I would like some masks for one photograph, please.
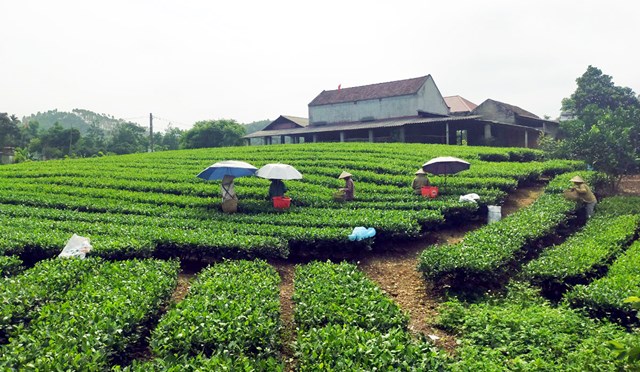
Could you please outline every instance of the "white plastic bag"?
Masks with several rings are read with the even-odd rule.
[[[89,238],[83,237],[73,234],[73,235],[66,244],[64,248],[58,257],[61,258],[65,258],[76,257],[84,259],[86,255],[92,248],[90,243]]]
[[[492,223],[500,221],[502,216],[501,213],[501,206],[489,205],[488,208],[488,214],[487,219],[488,223]]]
[[[463,195],[459,197],[459,202],[472,202],[477,203],[477,202],[480,198],[481,197],[477,194],[475,193],[471,193],[469,194]]]

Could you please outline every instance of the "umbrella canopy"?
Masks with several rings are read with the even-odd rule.
[[[223,179],[224,176],[240,177],[253,175],[257,169],[256,167],[248,163],[240,161],[228,160],[230,161],[224,161],[218,162],[210,166],[197,175],[197,177],[207,180],[218,180]]]
[[[430,160],[424,164],[423,163],[422,169],[426,172],[431,173],[437,175],[441,175],[454,174],[459,172],[470,168],[470,163],[458,158],[452,157],[438,157]]]
[[[276,164],[267,164],[258,170],[255,174],[259,177],[269,179],[291,180],[296,179],[302,179],[302,174],[290,165],[286,164],[274,163]]]

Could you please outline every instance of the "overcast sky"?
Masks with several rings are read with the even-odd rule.
[[[422,76],[431,74],[443,95],[461,95],[478,104],[489,98],[517,105],[538,115],[558,116],[561,100],[575,91],[575,81],[591,63],[613,77],[616,84],[640,91],[640,3],[636,1],[549,0],[365,1],[334,0],[316,1],[113,0],[107,1],[73,0],[1,0],[0,11],[0,111],[21,117],[40,111],[82,108],[147,124],[150,111],[160,119],[154,123],[163,128],[170,120],[175,127],[188,128],[197,120],[229,118],[242,123],[276,118],[281,114],[307,117],[307,104],[323,90],[328,90]]]

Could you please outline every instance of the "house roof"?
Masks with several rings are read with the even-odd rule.
[[[484,102],[492,102],[496,104],[504,107],[510,110],[516,114],[520,116],[522,116],[537,119],[541,119],[540,117],[517,106],[512,105],[502,102],[490,99],[488,99]]]
[[[399,118],[380,120],[369,122],[355,122],[315,126],[310,126],[299,128],[276,130],[264,130],[246,135],[242,138],[257,138],[269,136],[282,136],[301,135],[317,133],[347,131],[382,128],[389,128],[413,125],[422,124],[431,124],[460,121],[466,121],[471,120],[480,123],[487,123],[510,127],[519,128],[541,132],[541,129],[514,124],[482,119],[481,116],[473,115],[475,116],[464,116],[436,118],[412,117]]]
[[[433,118],[417,117],[409,117],[389,119],[379,120],[367,122],[355,122],[331,124],[316,126],[310,126],[302,128],[298,128],[277,130],[265,130],[245,135],[244,138],[256,138],[268,136],[293,135],[300,135],[327,132],[343,131],[369,129],[398,127],[406,125],[449,122],[461,120],[478,119],[480,116],[449,117]]]
[[[308,119],[299,117],[283,115],[280,115],[277,119],[270,123],[263,129],[261,130],[272,130],[272,128],[278,124],[285,123],[289,122],[294,124],[299,127],[306,127],[309,123]]]
[[[309,103],[309,106],[318,106],[339,103],[359,101],[397,96],[408,95],[417,93],[418,91],[430,77],[430,74],[422,77],[374,84],[327,91],[322,91],[318,96]]]
[[[298,126],[304,127],[308,126],[309,122],[309,119],[307,118],[298,117],[294,116],[282,115],[282,117],[283,117],[294,123],[300,125]]]
[[[478,105],[458,95],[450,96],[444,97],[445,102],[450,109],[451,114],[457,113],[461,113],[470,112],[478,106]]]

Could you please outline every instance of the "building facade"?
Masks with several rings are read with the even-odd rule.
[[[253,138],[262,138],[264,144],[292,142],[343,142],[356,141],[379,142],[400,142],[535,147],[541,135],[555,136],[558,129],[558,122],[543,119],[516,106],[489,99],[477,105],[459,96],[442,97],[431,75],[421,77],[322,92],[308,104],[309,119],[281,116],[262,130],[245,136],[248,141]]]

